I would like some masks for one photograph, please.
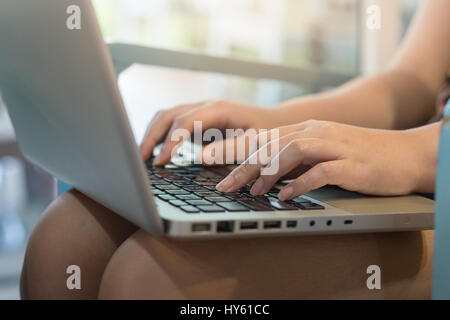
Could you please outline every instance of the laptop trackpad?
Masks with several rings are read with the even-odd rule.
[[[434,212],[434,201],[430,199],[417,195],[400,196],[390,197],[368,196],[355,192],[347,191],[335,186],[326,186],[320,189],[312,191],[306,195],[330,205],[347,211],[352,213],[367,214],[400,213],[423,213]]]

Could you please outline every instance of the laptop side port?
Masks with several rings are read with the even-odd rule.
[[[287,221],[286,225],[288,229],[289,228],[296,228],[297,226],[297,221],[291,220],[292,221]]]
[[[264,224],[264,229],[277,229],[281,228],[281,221],[265,221]]]
[[[217,232],[220,233],[232,233],[234,230],[234,221],[220,221],[218,222],[217,223]]]
[[[191,227],[192,232],[203,232],[210,231],[211,229],[211,224],[209,223],[193,223]]]
[[[257,229],[258,227],[258,222],[254,221],[245,221],[240,223],[240,230],[248,230]]]
[[[348,225],[353,224],[353,220],[346,220],[345,219],[344,224]]]

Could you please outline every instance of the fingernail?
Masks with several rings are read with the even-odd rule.
[[[254,195],[261,195],[263,193],[264,187],[264,180],[262,178],[258,178],[256,182],[253,185],[250,191],[251,194]]]
[[[288,186],[288,187],[283,188],[280,192],[278,196],[279,198],[279,200],[283,201],[290,200],[294,192],[294,191],[293,187]]]
[[[221,192],[226,192],[233,186],[235,182],[235,178],[231,175],[230,175],[227,177],[219,183],[216,187],[217,190]]]

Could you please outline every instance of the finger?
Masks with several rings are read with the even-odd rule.
[[[307,165],[314,163],[338,159],[341,155],[343,151],[343,147],[339,144],[328,140],[313,138],[308,138],[304,139],[299,139],[291,141],[286,147],[282,149],[280,153],[273,157],[270,164],[261,170],[261,174],[252,187],[250,192],[255,195],[261,195],[267,193],[280,178],[302,165]]]
[[[261,168],[269,163],[272,156],[278,153],[280,149],[280,144],[286,143],[288,142],[281,139],[275,140],[268,143],[249,156],[240,166],[235,169],[223,180],[216,186],[217,190],[224,192],[234,192],[249,182],[257,178],[260,174]]]
[[[280,191],[279,196],[280,200],[285,201],[307,193],[311,191],[322,187],[326,185],[339,185],[343,183],[346,176],[350,176],[352,169],[347,160],[336,160],[334,161],[323,162],[316,165],[299,177],[287,185]]]
[[[246,184],[255,179],[259,176],[262,168],[270,163],[271,159],[281,151],[288,143],[296,138],[303,138],[308,133],[300,132],[295,132],[282,137],[279,139],[274,139],[260,148],[249,156],[241,165],[230,173],[222,182],[217,185],[217,189],[222,192],[234,192]]]
[[[223,128],[227,121],[226,114],[223,109],[214,104],[215,105],[208,105],[188,111],[188,112],[174,119],[167,135],[166,136],[162,149],[159,155],[155,158],[154,163],[156,165],[163,165],[170,161],[173,152],[179,144],[183,142],[188,136],[194,132],[195,124],[194,122],[199,121],[200,131],[212,128]],[[217,134],[223,135],[219,131]]]
[[[156,144],[160,141],[162,137],[166,132],[165,126],[169,120],[165,112],[167,111],[158,111],[151,121],[148,126],[143,140],[142,140],[140,148],[143,159],[146,160],[150,157]]]
[[[197,103],[193,104],[188,104],[179,106],[169,110],[162,110],[157,112],[157,113],[150,122],[148,126],[143,140],[140,147],[141,151],[142,157],[146,160],[152,155],[154,147],[163,139],[167,132],[167,128],[172,124],[174,118],[175,118],[181,114],[186,112],[191,109],[201,106],[204,103]]]

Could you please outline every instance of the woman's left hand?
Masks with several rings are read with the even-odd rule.
[[[436,152],[430,155],[424,145],[428,143],[437,148],[437,141],[425,141],[413,130],[397,131],[362,128],[333,122],[311,120],[295,125],[277,128],[279,138],[269,139],[276,136],[272,130],[269,135],[260,135],[256,137],[256,151],[247,158],[245,162],[230,173],[216,188],[223,192],[233,192],[254,180],[250,193],[257,195],[265,194],[281,179],[289,178],[294,180],[284,187],[279,194],[280,200],[289,200],[325,185],[336,185],[345,189],[373,195],[401,195],[419,191],[426,192],[434,188],[435,162]],[[269,154],[274,143],[279,144],[276,153]],[[263,160],[264,155],[269,155],[268,160]]]

